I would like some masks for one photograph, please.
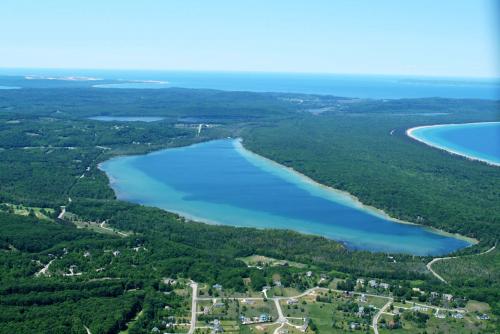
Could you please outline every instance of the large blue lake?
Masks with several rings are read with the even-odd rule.
[[[429,145],[471,158],[483,161],[500,166],[500,122],[489,122],[485,123],[451,124],[418,127],[411,130],[411,136]]]
[[[290,229],[342,241],[352,248],[376,251],[409,253],[419,255],[444,254],[469,245],[466,241],[438,233],[420,226],[396,223],[381,213],[367,208],[349,196],[317,184],[293,171],[245,150],[237,140],[228,139],[214,141],[185,147],[164,150],[145,155],[114,158],[101,164],[101,169],[106,172],[119,199],[161,208],[205,222],[249,227]]]
[[[24,87],[43,87],[44,83],[49,86],[54,85],[82,86],[108,88],[142,88],[147,89],[177,87],[190,88],[203,88],[236,91],[271,92],[280,92],[326,94],[348,97],[393,99],[394,98],[414,98],[429,97],[462,98],[500,99],[500,79],[448,78],[404,76],[318,74],[278,73],[213,72],[105,70],[50,69],[0,69],[0,85],[9,86],[13,85]],[[8,76],[35,76],[39,78],[50,77],[52,80],[16,80]],[[73,78],[91,78],[100,80],[85,81],[63,80],[68,77]],[[105,80],[117,80],[109,83]],[[61,80],[53,80],[55,78],[61,78]]]

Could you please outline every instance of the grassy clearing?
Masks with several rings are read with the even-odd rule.
[[[268,266],[272,267],[273,266],[287,266],[299,268],[304,268],[307,266],[304,264],[292,261],[280,260],[273,258],[260,255],[251,255],[251,256],[239,258],[238,259],[244,262],[249,266],[257,266],[261,267]]]

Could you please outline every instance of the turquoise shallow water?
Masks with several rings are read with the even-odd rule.
[[[419,226],[395,223],[381,214],[368,210],[350,197],[314,183],[306,178],[286,168],[245,150],[238,141],[228,139],[209,142],[186,147],[164,150],[145,155],[114,158],[100,165],[110,178],[112,186],[120,199],[173,211],[202,221],[237,226],[290,229],[342,241],[351,248],[375,251],[411,253],[419,255],[444,254],[469,245],[466,241],[443,235]]]
[[[430,145],[456,153],[467,157],[481,160],[493,164],[500,165],[500,122],[490,122],[486,123],[452,124],[417,128],[412,131],[412,136]]]

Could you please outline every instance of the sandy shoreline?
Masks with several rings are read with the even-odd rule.
[[[500,163],[481,158],[475,157],[462,152],[456,151],[452,149],[425,140],[418,137],[413,134],[416,130],[423,129],[444,127],[453,126],[473,125],[484,124],[500,124],[500,122],[477,122],[473,123],[460,123],[442,124],[422,126],[413,127],[406,130],[406,135],[411,138],[426,145],[430,147],[439,149],[455,155],[461,156],[473,161],[479,161],[495,167],[500,167]]]
[[[337,196],[341,196],[351,201],[351,206],[357,209],[362,210],[368,213],[393,222],[401,224],[412,225],[419,226],[432,232],[437,234],[462,240],[470,243],[469,247],[479,243],[479,240],[469,237],[444,231],[433,227],[405,221],[392,217],[382,210],[372,206],[365,205],[355,196],[345,191],[339,190],[322,184],[301,173],[290,167],[285,166],[273,160],[267,158],[251,151],[244,147],[242,138],[237,138],[237,145],[234,147],[244,156],[249,156],[266,162],[280,169],[288,171],[307,183],[321,188]],[[216,221],[212,221],[204,218],[195,216],[178,210],[166,210],[183,217],[186,219],[213,225],[225,225]],[[102,164],[110,160],[126,157],[141,156],[134,153],[133,155],[124,155],[116,156],[101,162],[96,166],[108,176],[110,186],[116,194],[116,192],[112,185],[117,181],[112,177],[102,168]],[[146,153],[147,154],[154,154],[169,149],[180,149],[203,144],[204,142],[179,147],[165,148]]]
[[[299,177],[303,180],[308,183],[322,188],[333,193],[350,199],[354,203],[356,208],[375,215],[376,216],[401,224],[412,225],[419,226],[440,235],[451,237],[469,242],[471,246],[479,243],[479,240],[469,237],[454,233],[447,232],[430,226],[405,221],[392,217],[384,211],[375,207],[363,204],[357,197],[348,192],[324,185],[301,173],[290,167],[282,165],[275,161],[260,155],[244,147],[242,138],[238,138],[239,146],[237,149],[243,154],[247,154],[256,158],[261,159],[279,168],[285,169]]]

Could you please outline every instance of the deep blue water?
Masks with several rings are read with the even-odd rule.
[[[351,248],[390,252],[399,252],[423,255],[444,254],[469,245],[466,241],[435,233],[428,229],[419,226],[396,223],[380,213],[368,209],[348,196],[319,185],[281,166],[246,151],[238,141],[228,139],[199,144],[187,147],[163,150],[147,155],[115,158],[104,163],[100,166],[109,176],[118,198],[136,203],[158,207],[204,221],[237,226],[248,226],[260,228],[283,228],[318,235],[345,242]]]
[[[87,77],[103,79],[99,81],[25,80],[20,82],[8,77],[0,77],[0,85],[10,86],[14,80],[16,86],[27,87],[54,86],[91,87],[96,85],[111,88],[164,88],[173,87],[218,89],[232,91],[281,92],[327,94],[339,96],[367,98],[408,98],[431,97],[500,99],[500,79],[440,78],[417,77],[407,76],[374,76],[350,75],[274,73],[198,72],[160,71],[79,70],[31,69],[0,69],[0,75],[33,75],[49,77]],[[154,80],[162,83],[142,82],[136,81],[148,81]],[[108,80],[122,80],[112,82]],[[133,82],[123,82],[128,80]]]
[[[429,127],[421,127],[413,130],[412,135],[430,145],[472,158],[481,160],[495,164],[500,165],[500,122],[492,123],[479,123],[442,125]]]
[[[121,122],[152,122],[159,121],[164,119],[163,117],[159,117],[139,116],[96,116],[94,117],[89,117],[89,119],[94,120],[108,122],[116,121]]]

